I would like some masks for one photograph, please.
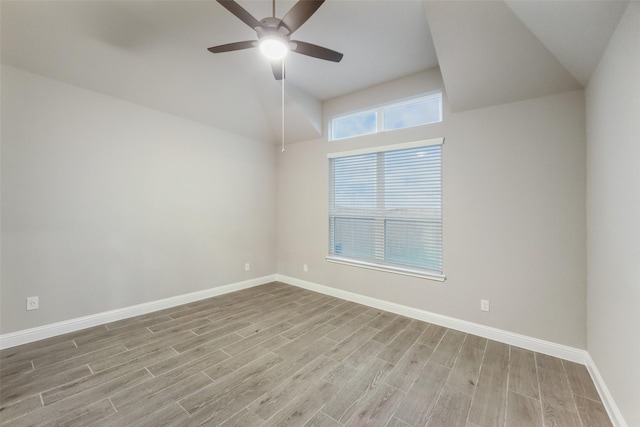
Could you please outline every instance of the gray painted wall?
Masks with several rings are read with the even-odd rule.
[[[455,114],[445,105],[444,123],[331,143],[321,139],[290,145],[278,159],[278,272],[285,275],[453,317],[579,348],[586,348],[585,135],[584,98],[582,90],[563,94]],[[444,270],[448,280],[443,283],[326,262],[328,220],[327,216],[328,152],[353,149],[443,136]],[[325,116],[443,87],[439,70],[435,69],[326,103]],[[491,300],[491,313],[480,312],[480,299]],[[304,274],[302,266],[307,263],[310,270]]]
[[[275,157],[271,145],[209,128],[189,121],[5,66],[2,70],[2,224],[1,333],[7,333],[259,277],[275,273]],[[25,297],[38,295],[41,309],[25,312]],[[244,272],[244,262],[250,262],[252,271]]]
[[[588,306],[587,310],[588,350],[629,426],[640,426],[640,311],[640,48],[640,2],[630,2],[586,91],[587,131],[587,180]]]

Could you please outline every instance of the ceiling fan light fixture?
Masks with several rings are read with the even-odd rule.
[[[260,51],[268,58],[271,60],[281,60],[288,54],[289,50],[289,46],[287,42],[280,38],[276,36],[265,36],[260,39],[259,44]]]
[[[262,19],[258,20],[234,0],[217,0],[218,3],[256,32],[257,40],[250,40],[209,47],[208,51],[215,54],[259,47],[260,51],[271,61],[271,67],[276,80],[284,80],[284,58],[290,51],[310,57],[339,63],[342,59],[343,54],[321,46],[301,41],[291,40],[290,36],[308,20],[326,0],[298,0],[281,19],[275,16],[275,0],[272,0],[273,15]]]

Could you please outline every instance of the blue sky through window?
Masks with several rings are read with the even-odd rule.
[[[330,140],[337,140],[388,131],[429,124],[442,121],[442,93],[432,93],[432,94],[415,97],[380,105],[364,111],[348,113],[340,116],[333,117],[330,122]]]
[[[392,130],[410,127],[440,121],[440,102],[439,98],[433,98],[416,102],[388,108],[384,109],[384,130]]]
[[[356,115],[352,115],[344,118],[333,120],[332,125],[332,135],[334,140],[369,134],[377,132],[377,114],[374,110]]]

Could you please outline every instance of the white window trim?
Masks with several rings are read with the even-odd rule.
[[[446,280],[446,276],[442,273],[425,269],[416,269],[405,266],[395,266],[378,264],[373,262],[342,257],[337,255],[327,255],[325,259],[328,262],[352,266],[379,271],[426,279],[443,282]],[[327,155],[327,159],[345,157],[356,155],[375,153],[437,145],[444,145],[444,137],[429,139],[389,145],[329,153]]]
[[[443,282],[446,280],[446,275],[434,272],[430,272],[427,270],[419,270],[406,267],[397,267],[385,266],[374,263],[335,256],[326,255],[326,261],[334,263],[353,266],[368,269],[391,273],[420,278]]]
[[[327,154],[327,158],[334,158],[345,157],[364,154],[376,153],[399,150],[429,146],[436,145],[444,145],[444,137],[440,137],[424,140],[414,141],[410,142],[381,146],[352,150],[332,152]]]

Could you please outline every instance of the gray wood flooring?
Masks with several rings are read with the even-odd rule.
[[[3,426],[281,426],[345,426],[350,425],[401,426],[607,426],[611,424],[585,366],[279,283],[273,283],[0,351],[0,418]]]

